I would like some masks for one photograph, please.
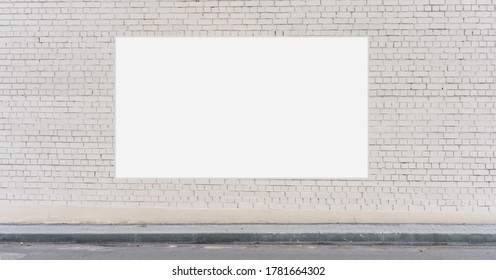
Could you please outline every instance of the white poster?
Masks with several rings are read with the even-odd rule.
[[[368,97],[368,38],[322,37],[177,37],[173,38],[116,38],[116,136],[115,140],[116,164],[116,177],[127,178],[366,178],[368,171]]]

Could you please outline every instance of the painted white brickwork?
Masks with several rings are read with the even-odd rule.
[[[0,205],[27,205],[175,208],[218,208],[315,210],[345,211],[496,213],[496,0],[382,0],[338,1],[332,0],[262,1],[23,1],[0,1]],[[115,36],[369,36],[369,180],[237,180],[233,179],[169,180],[114,180],[114,41]]]

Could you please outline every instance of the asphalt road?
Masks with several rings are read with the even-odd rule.
[[[67,259],[88,260],[121,260],[125,259],[142,260],[186,260],[190,259],[209,260],[230,259],[234,260],[253,259],[273,259],[296,260],[302,259],[325,260],[366,260],[377,259],[381,260],[402,259],[425,259],[429,260],[438,259],[496,259],[496,246],[364,246],[305,245],[187,245],[148,243],[142,244],[60,244],[38,243],[0,243],[0,260],[17,259],[40,259],[63,260]]]

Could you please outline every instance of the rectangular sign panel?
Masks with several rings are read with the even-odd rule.
[[[366,178],[368,171],[368,149],[367,128],[368,38],[291,37],[225,38],[176,37],[172,38],[116,38],[116,132],[115,136],[116,166],[116,177],[126,178]]]

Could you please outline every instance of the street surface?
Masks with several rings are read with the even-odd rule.
[[[360,246],[348,245],[344,246],[328,245],[231,245],[218,244],[212,245],[199,244],[189,245],[153,243],[137,244],[116,243],[110,244],[71,244],[49,243],[0,243],[0,260],[27,259],[43,259],[62,260],[66,259],[89,260],[122,260],[126,259],[137,260],[186,260],[191,259],[210,260],[228,259],[232,260],[255,259],[277,259],[296,260],[300,259],[329,260],[366,260],[377,259],[381,260],[404,259],[425,259],[429,260],[440,259],[496,259],[496,246]]]

